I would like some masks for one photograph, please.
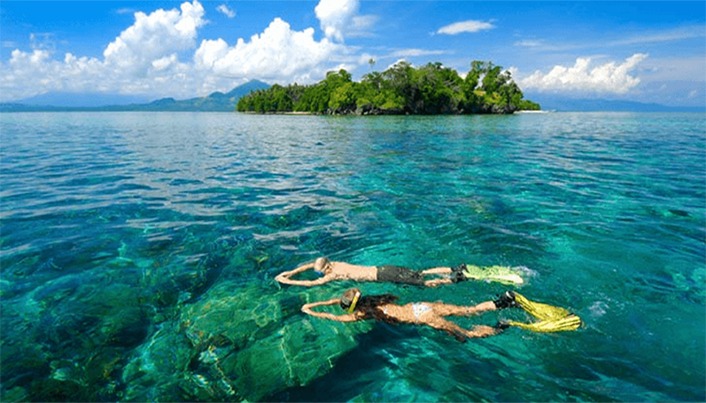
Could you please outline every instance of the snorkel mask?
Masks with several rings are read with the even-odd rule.
[[[349,290],[345,293],[341,299],[340,304],[341,308],[345,310],[350,314],[354,311],[361,296],[360,290],[354,288]],[[353,292],[353,297],[350,296],[351,292]]]

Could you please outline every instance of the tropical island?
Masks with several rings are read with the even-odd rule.
[[[256,113],[301,113],[343,115],[396,115],[405,114],[422,115],[451,114],[511,114],[520,110],[540,110],[540,105],[524,98],[522,91],[512,79],[510,72],[490,62],[472,61],[470,70],[464,79],[456,70],[444,66],[440,63],[432,63],[416,68],[409,63],[403,61],[395,64],[383,72],[374,71],[363,76],[361,82],[354,82],[350,73],[343,69],[329,72],[324,80],[314,85],[274,85],[267,89],[256,90],[240,98],[237,104],[237,111]],[[375,62],[371,59],[371,67]]]

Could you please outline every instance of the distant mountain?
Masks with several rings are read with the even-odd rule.
[[[200,97],[183,100],[176,100],[172,98],[165,98],[146,103],[135,97],[115,95],[52,93],[34,97],[14,103],[0,103],[0,112],[51,111],[223,111],[227,112],[234,111],[239,99],[252,91],[270,88],[268,84],[257,80],[253,80],[237,87],[227,93],[215,92],[205,97]],[[629,101],[597,99],[577,99],[537,93],[533,94],[525,94],[528,99],[540,104],[542,109],[546,111],[579,112],[605,111],[626,112],[706,112],[706,107],[682,107],[668,106],[652,103],[644,103]]]
[[[91,107],[111,105],[119,105],[136,104],[148,102],[150,100],[145,97],[114,94],[90,93],[51,92],[20,100],[15,103],[31,106],[79,107]]]
[[[49,94],[32,98],[29,103],[24,102],[0,104],[0,111],[8,112],[39,111],[209,111],[226,112],[235,111],[235,107],[239,99],[252,91],[269,88],[270,84],[254,80],[237,87],[227,93],[215,92],[205,97],[200,97],[183,100],[176,100],[172,98],[165,98],[146,103],[115,104],[101,105],[96,102],[90,106],[80,105],[87,99],[97,94],[69,94],[77,98],[75,105],[65,102],[59,102],[52,104],[35,103],[42,100],[60,99],[61,94]],[[117,99],[113,96],[103,96],[107,99]],[[67,93],[62,95],[66,97]],[[100,98],[92,98],[95,100]]]
[[[537,94],[526,94],[527,97],[540,104],[542,110],[549,111],[578,112],[706,112],[706,104],[704,107],[682,106],[669,106],[653,103],[645,103],[630,101],[598,99],[577,99],[558,96]]]
[[[260,81],[254,80],[235,88],[227,93],[215,92],[205,97],[193,98],[185,100],[176,100],[173,98],[165,98],[157,100],[147,104],[135,105],[131,105],[129,110],[142,111],[214,111],[225,112],[234,111],[238,100],[252,91],[269,88],[270,85]]]

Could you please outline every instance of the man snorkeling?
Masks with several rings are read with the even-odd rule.
[[[323,256],[313,262],[300,266],[293,270],[281,273],[274,279],[283,284],[305,286],[309,287],[319,285],[336,280],[346,280],[374,282],[388,282],[433,287],[444,284],[449,284],[472,279],[476,280],[495,281],[505,284],[520,285],[525,282],[515,269],[503,266],[494,266],[483,268],[477,266],[464,264],[454,267],[437,267],[419,271],[412,270],[404,267],[388,265],[378,266],[367,266],[355,265],[344,262],[331,261]],[[297,280],[291,277],[312,269],[321,275],[317,280]]]
[[[562,308],[530,301],[519,294],[508,290],[496,300],[483,302],[474,306],[461,306],[436,302],[418,302],[401,305],[394,302],[399,298],[390,294],[363,296],[359,289],[353,288],[346,291],[341,298],[305,304],[301,309],[303,313],[316,317],[341,322],[353,322],[372,319],[393,324],[403,323],[428,326],[448,333],[463,343],[468,338],[478,338],[496,335],[512,325],[529,330],[540,332],[552,332],[574,330],[578,329],[582,323],[579,317]],[[445,318],[449,316],[471,316],[511,307],[520,307],[542,321],[530,324],[511,321],[500,322],[495,326],[477,325],[470,329],[465,329]],[[339,315],[326,312],[315,311],[311,308],[329,305],[340,305],[347,313]]]

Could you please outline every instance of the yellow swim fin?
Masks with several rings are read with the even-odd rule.
[[[571,331],[576,330],[582,326],[582,321],[578,316],[563,308],[542,303],[532,301],[517,292],[510,292],[514,298],[514,302],[525,311],[539,321],[532,323],[525,323],[514,321],[503,322],[507,326],[512,326],[536,332],[552,332]]]
[[[542,303],[531,301],[522,295],[514,291],[515,300],[518,305],[524,310],[537,319],[541,321],[550,321],[564,318],[572,314],[571,312],[563,308]]]
[[[550,332],[573,331],[581,327],[582,323],[581,319],[577,315],[571,314],[566,317],[554,320],[547,320],[531,323],[526,323],[511,321],[506,322],[506,324],[535,332]]]

